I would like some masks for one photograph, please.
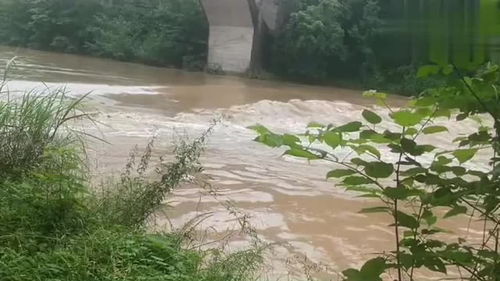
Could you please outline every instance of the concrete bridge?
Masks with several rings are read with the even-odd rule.
[[[260,67],[262,38],[265,33],[270,32],[275,32],[282,24],[284,20],[285,10],[281,4],[282,0],[201,0],[202,5],[208,20],[209,26],[209,37],[208,66],[210,69],[233,73],[244,73],[250,71],[257,71]]]

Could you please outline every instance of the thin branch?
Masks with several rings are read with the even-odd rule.
[[[398,277],[398,281],[402,281],[401,266],[400,251],[399,230],[398,209],[398,199],[394,199],[394,217],[395,225],[396,251],[396,257],[397,267]],[[399,188],[401,184],[400,178],[401,168],[401,163],[403,155],[403,152],[400,152],[396,172],[396,188]],[[407,128],[403,127],[401,138],[403,138],[406,129]]]
[[[455,70],[458,74],[460,78],[461,82],[462,81],[473,96],[478,102],[483,109],[492,116],[496,123],[497,119],[494,113],[490,110],[486,104],[477,94],[474,90],[465,79],[464,77],[465,77],[461,72],[456,65],[453,64],[453,66]]]

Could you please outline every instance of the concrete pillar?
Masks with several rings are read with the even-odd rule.
[[[243,73],[247,71],[251,64],[254,33],[254,26],[248,0],[201,0],[206,15],[209,23],[209,38],[208,67],[212,69],[235,73]]]

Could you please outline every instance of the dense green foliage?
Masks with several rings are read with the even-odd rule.
[[[370,45],[380,25],[379,8],[376,1],[372,0],[324,0],[322,1],[299,1],[295,6],[296,11],[292,12],[283,31],[278,36],[275,43],[272,60],[274,70],[279,73],[299,79],[308,80],[331,78],[333,74],[338,77],[348,77],[359,74],[361,69],[368,71],[368,62],[374,58]]]
[[[177,146],[173,163],[151,166],[153,143],[149,144],[137,162],[132,157],[120,179],[113,183],[97,187],[90,185],[86,178],[90,176],[84,164],[80,135],[67,125],[75,120],[89,117],[79,111],[81,99],[71,101],[63,91],[26,93],[20,97],[14,97],[6,90],[0,90],[0,131],[2,135],[0,149],[1,168],[0,177],[0,281],[60,280],[83,281],[137,280],[232,281],[253,280],[261,260],[260,250],[252,248],[246,251],[225,253],[219,249],[208,250],[186,249],[183,236],[190,233],[156,233],[146,229],[148,222],[162,205],[165,197],[177,186],[200,168],[198,161],[208,131],[195,141],[182,143]]]
[[[416,79],[414,75],[419,66],[431,63],[452,63],[463,69],[473,69],[487,60],[498,59],[498,44],[496,40],[500,35],[500,7],[497,0],[445,0],[441,1],[363,0],[287,0],[279,2],[286,14],[281,28],[274,33],[264,35],[264,52],[261,63],[266,70],[285,78],[306,82],[349,81],[371,87],[385,89],[402,94],[416,94],[428,87],[442,85],[439,79]],[[0,0],[0,44],[93,55],[163,66],[169,66],[200,70],[205,67],[207,53],[208,23],[198,0]]]
[[[461,274],[443,276],[447,279],[487,281],[500,279],[500,160],[499,156],[500,146],[500,66],[488,64],[472,76],[466,77],[449,65],[443,67],[432,65],[419,69],[419,76],[424,77],[439,73],[448,76],[450,81],[445,86],[426,90],[421,97],[414,99],[406,108],[392,108],[386,104],[386,94],[373,91],[366,92],[367,96],[375,97],[385,109],[383,115],[366,109],[362,113],[362,120],[340,125],[311,123],[305,135],[276,134],[259,125],[253,127],[259,134],[256,140],[272,147],[287,146],[286,154],[310,160],[320,160],[332,163],[335,168],[327,174],[327,178],[333,178],[348,190],[358,192],[363,197],[377,199],[382,205],[363,209],[361,213],[384,213],[391,217],[393,223],[389,226],[394,234],[395,249],[389,249],[379,257],[369,260],[359,269],[349,269],[342,272],[346,281],[381,281],[384,273],[391,273],[395,280],[418,280],[423,269],[445,274],[454,271]],[[478,237],[460,236],[458,241],[446,236],[455,229],[442,229],[440,222],[444,219],[453,219],[459,216],[468,216],[470,221],[480,220],[481,226],[474,229]],[[471,132],[450,132],[444,123],[453,118],[458,122],[472,121],[479,125]],[[448,137],[449,143],[426,143],[423,136],[455,133],[458,138]]]
[[[496,40],[500,35],[500,6],[497,0],[480,1],[476,0],[412,1],[390,0],[294,0],[290,6],[291,14],[287,20],[285,26],[274,39],[273,46],[268,59],[274,72],[283,76],[310,82],[321,82],[333,80],[354,80],[370,87],[381,88],[402,94],[416,94],[429,87],[444,85],[440,79],[418,79],[415,75],[419,66],[431,63],[447,64],[452,63],[463,69],[469,70],[475,68],[489,60],[498,60],[498,44]]]
[[[0,43],[5,44],[47,50],[95,55],[130,61],[134,61],[157,65],[201,69],[205,63],[208,33],[208,25],[198,0],[118,0],[114,1],[90,0],[0,0]]]

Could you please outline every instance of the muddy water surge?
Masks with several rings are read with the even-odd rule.
[[[392,247],[391,232],[386,226],[390,223],[387,217],[357,213],[360,209],[374,205],[373,201],[358,198],[325,179],[325,174],[333,167],[321,162],[310,163],[282,156],[283,151],[270,149],[252,141],[255,135],[247,126],[260,123],[280,132],[303,132],[306,124],[312,121],[340,124],[359,119],[361,110],[372,106],[370,101],[361,97],[360,91],[307,86],[185,72],[79,56],[67,55],[0,47],[0,60],[4,61],[18,55],[16,66],[10,75],[9,89],[14,90],[28,90],[39,87],[65,87],[74,96],[90,93],[86,106],[98,122],[85,128],[90,133],[99,135],[109,143],[90,141],[89,153],[96,176],[119,172],[135,144],[144,146],[153,135],[157,136],[156,146],[161,154],[171,148],[172,141],[180,136],[194,137],[206,130],[214,119],[220,120],[209,142],[202,160],[205,169],[204,174],[218,190],[221,199],[233,201],[237,207],[249,215],[249,219],[264,241],[277,242],[275,258],[285,264],[288,258],[301,254],[315,262],[327,264],[335,271],[358,265],[372,254]],[[179,225],[200,214],[210,211],[211,215],[201,225],[222,232],[235,226],[235,220],[219,202],[193,185],[176,191],[169,201],[168,216],[173,225]],[[438,144],[448,141],[445,135],[428,141]],[[459,231],[467,231],[467,224],[453,226]],[[448,123],[450,131],[460,131],[456,124]],[[395,105],[404,104],[405,99],[393,99]],[[288,270],[281,268],[282,273]]]

